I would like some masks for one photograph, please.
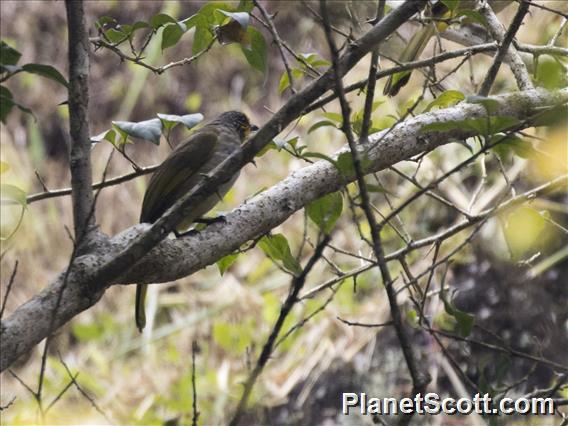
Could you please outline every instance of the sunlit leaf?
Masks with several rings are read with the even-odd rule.
[[[342,114],[333,112],[326,112],[322,114],[322,115],[328,119],[340,124],[343,122],[343,118]]]
[[[225,256],[216,262],[217,265],[219,269],[220,275],[223,276],[224,274],[228,269],[237,259],[239,255],[239,253],[233,253],[226,256]]]
[[[18,204],[23,207],[27,207],[26,192],[20,188],[14,185],[6,184],[0,184],[0,196],[1,204]]]
[[[537,246],[543,244],[543,231],[547,223],[544,217],[535,210],[531,208],[523,206],[503,216],[504,222],[503,232],[512,256],[513,260],[519,260],[524,256],[530,254],[531,250]]]
[[[425,108],[424,112],[428,112],[435,107],[442,108],[446,108],[454,105],[464,100],[466,96],[462,92],[454,90],[449,90],[442,93]]]
[[[315,123],[309,128],[308,133],[308,134],[322,127],[333,126],[331,127],[337,128],[335,123],[331,121],[327,120],[323,120]]]
[[[543,58],[539,61],[536,74],[538,85],[549,90],[555,90],[564,87],[568,83],[565,70],[563,65],[556,61]]]
[[[95,144],[104,140],[105,140],[116,146],[115,137],[116,139],[116,131],[113,129],[109,129],[102,132],[97,135],[90,138],[91,142]]]

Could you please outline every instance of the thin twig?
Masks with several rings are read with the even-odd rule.
[[[196,376],[196,370],[195,357],[198,350],[198,346],[196,341],[192,341],[192,371],[191,375],[192,389],[192,426],[197,426],[200,413],[197,406],[197,399]]]
[[[158,67],[153,66],[145,62],[138,56],[130,56],[121,51],[116,45],[107,42],[100,38],[90,39],[91,43],[93,43],[96,48],[105,48],[110,50],[120,57],[121,60],[131,62],[148,69],[156,74],[160,75],[171,68],[190,64],[196,61],[200,57],[211,49],[216,39],[215,35],[207,46],[203,49],[190,57],[185,58],[180,60],[171,62],[165,65]]]
[[[372,246],[382,277],[389,302],[392,320],[413,384],[413,394],[424,393],[430,380],[429,374],[419,365],[407,331],[403,322],[392,278],[385,259],[380,233],[381,229],[377,222],[370,206],[370,200],[355,140],[352,132],[350,120],[350,108],[347,102],[338,62],[338,51],[332,36],[326,0],[320,0],[320,8],[324,26],[325,34],[331,54],[333,67],[335,75],[334,79],[336,90],[340,103],[343,120],[342,129],[346,137],[351,152],[353,165],[359,188],[361,204],[371,231]],[[409,424],[412,415],[401,417],[400,424]]]
[[[359,139],[359,143],[363,143],[367,141],[372,121],[371,116],[373,109],[373,103],[377,78],[375,77],[377,72],[379,55],[379,48],[380,44],[378,44],[371,54],[371,61],[369,69],[369,75],[367,81],[367,90],[365,99],[364,110],[361,129]],[[377,12],[375,20],[378,23],[383,18],[385,9],[385,0],[379,0],[377,6]]]
[[[492,64],[486,75],[479,92],[479,96],[488,96],[496,77],[500,67],[506,55],[514,56],[514,53],[509,53],[510,46],[516,34],[520,27],[525,16],[529,10],[529,3],[522,0],[515,16],[502,40],[500,40],[500,46]],[[524,63],[522,68],[515,72],[515,66],[512,61],[511,68],[517,79],[519,89],[524,90],[532,88],[532,84]],[[498,29],[493,29],[494,38],[498,33]],[[486,17],[492,15],[492,12],[485,12]],[[493,28],[499,28],[496,22]],[[522,62],[519,58],[521,64]]]
[[[146,167],[141,167],[136,171],[115,177],[107,180],[98,182],[92,185],[93,190],[107,187],[117,185],[147,174],[154,172],[160,165],[158,164]],[[44,192],[29,195],[26,199],[27,204],[46,199],[68,195],[72,194],[72,188],[63,188],[61,189],[51,190]]]
[[[517,84],[520,90],[526,90],[534,88],[530,75],[524,63],[515,48],[511,47],[511,43],[529,9],[529,4],[526,0],[522,0],[513,21],[506,33],[503,26],[491,8],[486,4],[479,10],[486,20],[488,29],[494,39],[500,43],[500,47],[492,65],[485,79],[479,92],[480,96],[487,96],[493,83],[500,65],[506,57],[509,58],[509,65],[512,72],[515,77]]]
[[[232,426],[238,425],[244,413],[250,394],[255,383],[272,354],[274,345],[283,325],[285,320],[293,307],[298,300],[298,295],[305,283],[308,274],[315,265],[322,255],[324,250],[331,238],[331,235],[326,235],[317,246],[313,254],[300,274],[293,279],[291,285],[289,293],[281,308],[279,316],[262,350],[258,360],[253,370],[250,374],[244,386],[244,390],[233,417],[229,424]]]
[[[4,313],[8,298],[13,284],[16,276],[19,262],[17,259],[16,261],[6,288],[6,292],[3,299],[1,308],[0,309],[0,319],[2,318]]]
[[[273,37],[273,39],[278,49],[288,77],[290,90],[295,94],[296,90],[294,86],[294,82],[291,69],[285,54],[283,45],[280,37],[275,26],[272,18],[258,0],[253,0],[253,4],[259,9],[262,15],[268,24],[269,29]]]

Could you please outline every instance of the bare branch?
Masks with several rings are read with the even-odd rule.
[[[522,23],[523,19],[529,10],[529,4],[522,0],[516,14],[506,33],[500,42],[500,46],[492,64],[486,75],[479,93],[480,96],[488,96],[501,64],[508,53],[511,57],[511,68],[517,79],[518,85],[521,90],[533,87],[527,70],[519,57],[514,57],[515,53],[509,53],[510,47],[513,40]],[[491,13],[486,11],[486,18],[490,23],[498,19],[493,15],[490,20]],[[495,37],[497,37],[499,27],[496,25],[490,26]],[[515,67],[519,67],[519,64],[523,64],[522,67],[515,72]]]
[[[494,39],[501,44],[500,48],[490,71],[496,73],[500,65],[504,58],[508,58],[509,65],[520,90],[528,90],[534,87],[527,69],[515,48],[510,45],[528,10],[528,3],[524,0],[522,0],[516,15],[509,29],[506,34],[501,23],[489,5],[485,3],[479,10],[486,20],[489,31]],[[485,81],[480,92],[481,96],[486,96],[493,82],[494,76],[490,79]]]

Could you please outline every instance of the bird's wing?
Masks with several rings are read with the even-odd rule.
[[[208,161],[213,154],[218,143],[218,133],[213,129],[203,128],[180,144],[161,165],[150,180],[144,197],[140,219],[140,222],[154,222],[183,195],[189,190],[184,183],[199,173],[200,167]]]

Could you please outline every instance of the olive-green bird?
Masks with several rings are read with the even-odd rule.
[[[176,201],[189,192],[210,172],[231,154],[237,150],[250,132],[259,129],[250,123],[246,115],[236,111],[229,111],[222,114],[194,132],[191,136],[176,147],[151,177],[144,198],[140,218],[140,223],[152,223],[159,219]],[[240,173],[236,173],[229,181],[219,187],[218,191],[202,201],[192,214],[183,221],[177,229],[182,230],[187,229],[191,223],[200,218],[216,205],[231,187]],[[147,285],[137,285],[136,292],[135,315],[137,328],[142,331],[146,323],[145,310],[145,298]]]
[[[476,3],[474,0],[462,0],[454,12],[450,11],[443,1],[437,1],[430,9],[430,17],[434,18],[432,22],[416,31],[406,45],[402,53],[397,62],[404,63],[415,61],[423,51],[431,38],[438,32],[444,31],[449,25],[440,19],[449,19],[456,15],[460,10],[473,9]],[[412,71],[409,70],[394,74],[390,76],[383,90],[383,95],[394,96],[399,92],[399,90],[407,84],[410,78]],[[492,9],[497,13],[513,2],[511,0],[489,0]]]

